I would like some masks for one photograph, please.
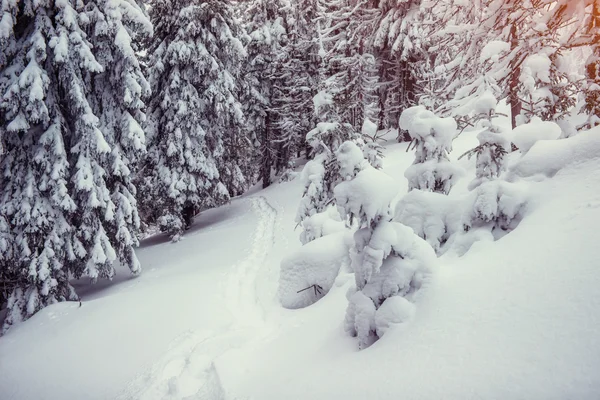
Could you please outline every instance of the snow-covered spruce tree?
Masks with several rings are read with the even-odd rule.
[[[351,140],[357,140],[358,136],[350,124],[341,122],[334,105],[333,96],[325,90],[321,90],[314,98],[315,111],[321,121],[317,126],[306,135],[306,140],[311,147],[314,157],[305,166],[301,174],[301,178],[305,188],[297,213],[296,222],[303,225],[304,230],[310,230],[311,221],[307,220],[319,213],[325,212],[327,208],[332,205],[334,200],[333,191],[340,178],[335,156],[335,152],[344,141]],[[305,243],[316,238],[303,232],[300,240]]]
[[[415,159],[412,165],[406,170],[405,175],[409,184],[409,190],[416,189],[448,194],[456,180],[460,176],[461,170],[451,163],[447,155],[452,149],[452,142],[456,134],[456,122],[452,117],[440,118],[422,106],[414,106],[403,111],[399,120],[399,128],[408,131],[415,149]]]
[[[323,2],[323,7],[319,21],[320,54],[323,60],[321,67],[321,76],[327,79],[327,88],[333,95],[336,112],[340,119],[351,124],[356,131],[360,131],[365,120],[376,121],[379,113],[377,92],[378,86],[378,67],[374,56],[369,53],[368,42],[374,31],[377,18],[377,10],[366,0],[362,0],[357,3],[344,0],[329,0]]]
[[[244,116],[238,99],[240,65],[246,54],[240,38],[243,33],[237,21],[233,18],[229,2],[225,0],[156,0],[149,13],[156,32],[148,52],[153,55],[149,65],[153,95],[149,105],[149,131],[150,139],[148,159],[152,192],[149,197],[159,210],[158,223],[161,229],[169,233],[174,240],[178,240],[195,213],[203,208],[213,207],[228,201],[230,194],[240,193],[245,183],[239,165],[246,163],[244,150],[251,146],[244,135]]]
[[[300,0],[286,3],[280,10],[283,17],[283,24],[286,29],[285,43],[277,57],[271,78],[274,83],[271,109],[275,118],[274,139],[277,157],[275,164],[276,170],[280,172],[289,167],[294,157],[304,150],[308,153],[310,149],[305,139],[307,132],[314,128],[317,121],[313,105],[313,98],[317,93],[319,85],[319,67],[320,63],[317,26],[315,22],[319,14],[318,0]]]
[[[337,152],[337,160],[341,176],[346,179],[335,187],[335,196],[338,208],[346,220],[357,225],[359,229],[354,235],[356,248],[351,253],[352,265],[355,275],[356,287],[350,290],[347,297],[349,301],[345,319],[345,329],[350,335],[358,337],[359,348],[364,349],[382,336],[391,325],[408,321],[414,312],[414,306],[412,302],[427,278],[436,260],[436,256],[431,247],[414,233],[412,229],[397,222],[390,222],[390,203],[397,193],[396,185],[392,178],[368,165],[365,161],[361,150],[353,142],[344,142]]]
[[[465,45],[463,50],[456,53],[454,60],[448,63],[455,72],[448,74],[450,80],[458,82],[450,86],[465,95],[465,89],[485,75],[494,80],[500,91],[495,95],[500,99],[506,99],[511,108],[511,120],[513,128],[525,121],[534,114],[543,119],[561,119],[573,105],[575,87],[568,74],[561,65],[563,60],[560,52],[563,47],[560,33],[566,24],[559,18],[553,18],[553,13],[547,3],[542,1],[524,2],[517,0],[485,0],[481,5],[481,16],[477,17],[470,26],[460,30],[455,34],[470,38],[472,45]],[[451,110],[453,101],[450,101],[445,110]]]
[[[139,270],[140,266],[132,248],[138,244],[137,238],[140,227],[136,196],[137,190],[133,183],[135,168],[144,157],[146,150],[145,133],[141,126],[147,120],[143,110],[145,106],[144,101],[150,94],[150,86],[143,73],[138,57],[142,41],[152,34],[152,26],[144,10],[144,6],[132,0],[121,0],[117,2],[102,0],[86,3],[85,13],[89,21],[89,39],[94,45],[94,55],[104,70],[91,78],[90,105],[95,115],[99,116],[99,127],[111,149],[105,160],[107,175],[106,184],[114,207],[109,211],[113,216],[108,218],[107,233],[120,261],[134,272]]]
[[[478,134],[479,145],[461,156],[476,157],[476,177],[468,186],[473,193],[468,199],[468,211],[463,222],[465,230],[479,228],[491,231],[496,238],[513,229],[520,220],[526,203],[526,191],[517,183],[508,182],[500,177],[506,167],[505,157],[510,149],[510,144],[501,128],[495,124],[497,101],[490,91],[486,91],[474,101],[475,113],[485,129]]]
[[[244,78],[245,86],[243,99],[244,111],[249,129],[254,132],[253,142],[257,144],[258,149],[254,163],[259,166],[263,187],[267,187],[271,182],[271,174],[277,158],[277,144],[276,139],[279,133],[276,129],[276,116],[272,109],[273,103],[275,79],[279,64],[279,57],[282,51],[282,44],[285,39],[286,30],[283,26],[283,19],[279,14],[280,5],[278,1],[260,0],[255,0],[248,3],[244,9],[244,14],[250,19],[245,26],[249,36],[249,41],[246,47],[248,56],[247,61],[244,65]]]
[[[378,123],[380,128],[389,127],[396,128],[400,114],[406,108],[417,105],[421,92],[419,82],[419,74],[418,65],[425,62],[427,43],[427,32],[428,24],[423,23],[427,11],[427,7],[422,7],[423,0],[411,0],[407,1],[378,1],[379,19],[376,24],[375,33],[372,37],[372,45],[380,66],[380,117]]]
[[[137,226],[136,203],[129,179],[130,157],[133,150],[143,150],[143,134],[136,119],[144,118],[139,112],[145,83],[135,60],[135,43],[151,28],[137,3],[122,1],[106,3],[42,2],[3,2],[0,35],[0,136],[6,147],[1,163],[0,185],[3,189],[0,201],[0,217],[4,239],[0,247],[0,274],[9,284],[8,313],[3,329],[29,317],[49,303],[77,298],[68,281],[70,275],[111,278],[114,274],[113,261],[119,258],[136,274],[140,269],[133,248]],[[96,78],[107,84],[102,92],[95,90]],[[111,106],[97,107],[103,101],[112,101]],[[104,131],[110,123],[123,124]],[[139,146],[130,144],[138,140]]]
[[[586,46],[590,51],[589,56],[585,62],[585,80],[580,90],[583,96],[584,104],[583,110],[589,117],[578,129],[589,129],[600,124],[600,0],[558,0],[556,4],[547,17],[550,21],[554,21],[555,25],[561,28],[561,42],[566,49],[572,49]]]
[[[485,91],[477,97],[471,99],[475,121],[481,121],[485,129],[478,134],[479,145],[463,154],[459,159],[465,156],[469,158],[476,155],[476,177],[469,185],[469,189],[472,190],[484,182],[497,179],[505,169],[505,156],[510,149],[510,144],[499,125],[495,124],[494,120],[497,116],[495,112],[497,101],[491,91]]]

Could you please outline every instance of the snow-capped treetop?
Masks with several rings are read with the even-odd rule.
[[[366,167],[366,162],[362,150],[354,143],[346,140],[339,148],[336,153],[336,159],[339,166],[339,173],[343,180],[349,180],[356,176],[356,174]]]
[[[368,165],[364,169],[357,173],[355,177],[351,180],[341,182],[335,187],[334,192],[337,206],[343,216],[348,218],[352,221],[357,220],[360,227],[370,226],[372,222],[376,222],[390,217],[390,203],[396,195],[398,191],[397,183],[388,175]]]

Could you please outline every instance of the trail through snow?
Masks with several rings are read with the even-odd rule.
[[[239,349],[268,331],[266,319],[266,298],[259,294],[260,277],[266,264],[267,257],[275,241],[275,232],[278,221],[278,211],[262,196],[250,198],[252,209],[257,218],[257,223],[250,246],[245,257],[233,266],[221,282],[220,291],[224,297],[215,300],[225,304],[232,317],[232,324],[223,331],[218,332],[207,330],[187,332],[173,341],[169,350],[149,368],[128,385],[117,400],[172,400],[187,399],[220,400],[225,399],[225,393],[213,361],[232,349]]]

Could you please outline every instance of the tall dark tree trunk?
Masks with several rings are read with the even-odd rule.
[[[271,149],[271,142],[269,133],[270,129],[270,113],[271,112],[267,111],[265,119],[265,126],[263,132],[263,147],[261,173],[262,178],[263,188],[267,188],[271,183],[272,158]]]
[[[510,69],[509,96],[508,96],[511,109],[511,119],[512,129],[516,129],[516,117],[520,114],[522,106],[521,101],[518,96],[518,91],[520,71],[520,64],[518,59],[514,58],[511,63]],[[511,39],[511,51],[518,46],[518,33],[516,24],[514,22],[511,27],[510,35]]]

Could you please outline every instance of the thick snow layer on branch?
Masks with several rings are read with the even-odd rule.
[[[457,129],[456,121],[452,118],[442,118],[438,117],[432,112],[421,106],[414,106],[403,111],[399,119],[400,128],[408,131],[412,139],[426,141],[431,146],[442,147],[444,148],[449,147]]]
[[[355,143],[349,141],[345,141],[336,152],[336,157],[339,168],[339,174],[344,179],[351,179],[361,170],[367,165],[363,152]]]
[[[538,119],[516,127],[512,132],[512,140],[522,153],[526,153],[538,140],[554,140],[559,138],[562,132],[562,131],[559,125],[550,121],[542,121]]]
[[[510,44],[504,41],[498,40],[492,40],[485,45],[481,51],[480,57],[480,61],[485,61],[489,60],[493,62],[497,62],[501,54],[510,51]]]
[[[340,214],[348,216],[352,215],[368,225],[371,222],[389,214],[389,206],[391,202],[396,195],[398,190],[398,186],[397,182],[385,173],[367,165],[363,170],[358,173],[354,179],[342,182],[335,187],[334,192],[336,203],[340,209]]]
[[[308,306],[317,301],[330,291],[342,265],[349,265],[349,250],[352,240],[350,232],[341,232],[322,237],[308,243],[295,252],[282,260],[279,281],[278,296],[281,303],[285,308],[296,309]],[[305,287],[310,289],[302,291]]]

